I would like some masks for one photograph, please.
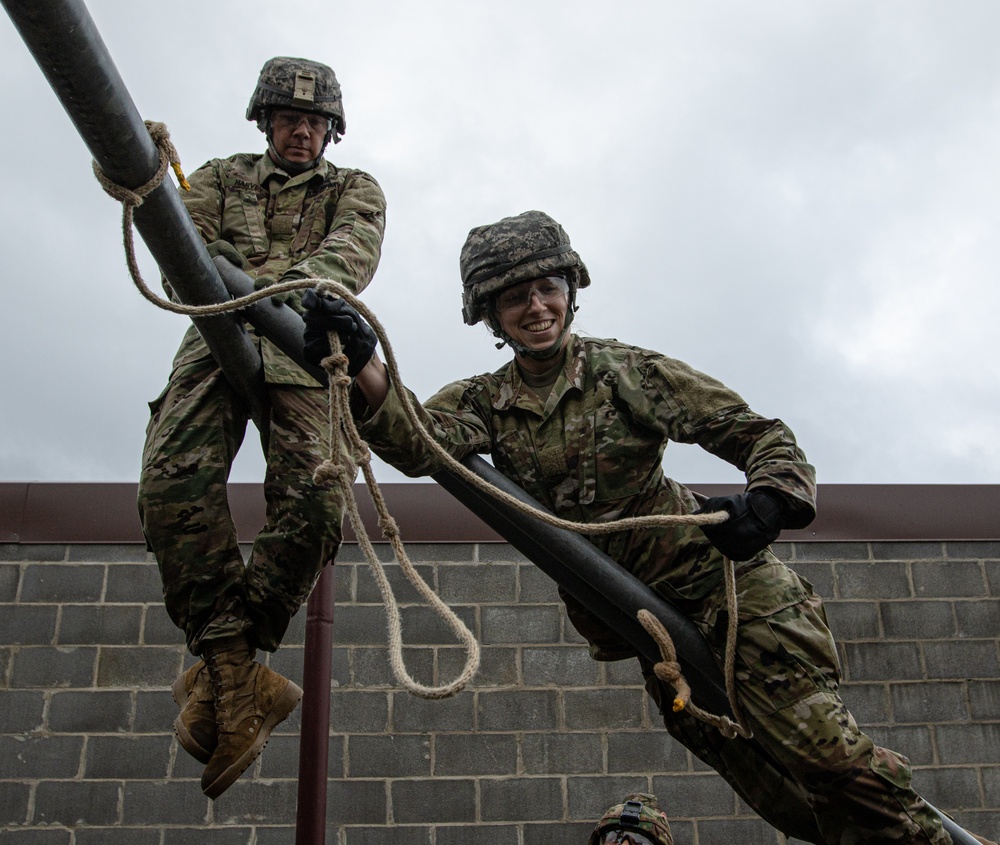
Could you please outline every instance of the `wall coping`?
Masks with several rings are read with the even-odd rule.
[[[1000,485],[894,485],[827,484],[818,486],[819,517],[807,529],[783,532],[783,542],[876,541],[1000,540]],[[0,543],[42,544],[47,543],[143,543],[143,538],[136,511],[137,484],[128,482],[0,482]],[[503,542],[502,538],[436,483],[385,483],[382,488],[388,507],[399,525],[404,541],[444,543]],[[246,483],[229,485],[230,504],[241,542],[251,542],[264,521],[263,485]],[[362,517],[373,542],[382,541],[373,506],[363,485],[354,485]],[[689,487],[707,495],[722,495],[743,489],[737,484],[694,484]],[[345,524],[345,541],[357,539],[349,525]]]

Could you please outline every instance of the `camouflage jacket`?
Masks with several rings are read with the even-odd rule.
[[[323,159],[315,168],[291,177],[266,155],[241,154],[208,162],[190,176],[191,192],[181,191],[182,199],[205,243],[223,239],[233,244],[249,261],[248,271],[259,288],[282,281],[312,277],[332,279],[359,293],[367,287],[378,267],[385,224],[385,198],[377,182],[365,172],[337,167]],[[268,383],[314,385],[318,383],[265,339],[259,339]],[[188,331],[175,358],[174,368],[211,354],[193,326]],[[297,294],[287,302],[300,311]]]
[[[747,488],[767,487],[778,491],[791,509],[787,528],[805,527],[815,516],[815,473],[784,422],[755,415],[737,393],[676,359],[615,341],[571,336],[560,374],[544,405],[522,379],[513,361],[496,371],[450,384],[417,409],[436,438],[456,459],[471,453],[491,454],[495,467],[560,517],[586,523],[639,515],[690,513],[699,507],[694,493],[664,474],[662,463],[668,440],[698,445],[746,472]],[[703,599],[722,582],[722,558],[697,527],[677,527],[589,537],[600,549],[681,608]],[[424,475],[440,469],[439,462],[408,424],[394,386],[382,407],[359,427],[377,455],[411,476]],[[570,620],[591,643],[593,657],[618,660],[635,652],[564,593]]]

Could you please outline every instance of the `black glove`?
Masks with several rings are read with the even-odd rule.
[[[377,341],[375,333],[355,309],[342,299],[321,297],[311,288],[302,295],[302,304],[305,308],[304,357],[312,364],[319,366],[321,361],[331,353],[328,336],[331,330],[339,335],[344,353],[349,359],[348,375],[353,378],[360,372],[372,357]]]
[[[700,526],[703,532],[715,548],[731,560],[739,562],[749,560],[778,538],[785,522],[786,507],[779,493],[761,488],[734,495],[708,498],[696,513],[727,511],[731,517],[721,524]]]
[[[232,244],[224,240],[217,240],[205,245],[210,256],[213,258],[220,256],[224,257],[231,263],[243,270],[247,268],[247,260]]]

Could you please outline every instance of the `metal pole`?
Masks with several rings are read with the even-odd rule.
[[[159,166],[159,154],[82,0],[0,0],[98,165],[110,180],[131,190],[143,186],[153,177]],[[229,301],[229,296],[174,186],[166,178],[134,213],[135,226],[183,304],[199,305]],[[230,315],[194,318],[194,323],[232,386],[245,402],[258,429],[266,433],[267,405],[261,358],[239,319]]]
[[[263,299],[239,310],[240,317],[251,324],[261,334],[270,340],[296,363],[323,385],[328,384],[326,371],[306,361],[304,356],[303,319],[296,311],[282,302],[272,299]],[[220,255],[214,259],[215,266],[228,294],[235,298],[243,297],[255,292],[254,279]]]
[[[691,621],[637,578],[579,534],[552,526],[497,501],[455,473],[441,472],[434,475],[434,479],[585,606],[593,614],[624,638],[647,659],[654,663],[662,659],[657,645],[637,620],[638,609],[647,609],[662,622],[676,645],[679,663],[692,688],[694,701],[708,711],[732,716],[721,673],[707,642]],[[481,478],[523,502],[544,510],[540,504],[479,456],[469,456],[462,463]]]
[[[325,566],[308,601],[304,656],[303,682],[304,692],[301,729],[295,845],[324,845],[327,814],[327,781],[329,746],[332,635],[335,601],[335,576],[332,562]]]
[[[79,0],[0,0],[96,161],[110,180],[132,190],[147,183],[159,167],[159,154],[84,4]],[[300,748],[300,807],[296,813],[313,837],[299,842],[322,845],[325,828],[330,679],[329,670],[332,634],[333,578],[326,567],[315,603],[310,599],[307,624],[306,673],[302,739],[307,743]],[[134,213],[135,226],[182,302],[196,305],[230,301],[229,295],[175,188],[165,179]],[[265,391],[262,361],[239,316],[194,317],[194,322],[230,384],[242,398],[262,436],[267,430],[268,405]],[[323,741],[311,740],[312,735],[323,733]]]

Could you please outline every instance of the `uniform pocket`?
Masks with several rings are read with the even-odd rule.
[[[534,447],[521,432],[514,427],[496,433],[492,456],[494,464],[500,472],[536,497],[541,478],[541,472],[536,460]]]
[[[739,619],[746,620],[769,616],[781,610],[804,600],[811,592],[807,585],[792,570],[776,559],[769,555],[770,560],[760,565],[749,567],[742,573],[737,569],[736,588]]]
[[[593,436],[595,488],[595,502],[612,502],[637,495],[645,488],[651,475],[660,464],[662,438],[654,433],[636,426],[627,411],[619,408],[609,397],[595,408],[593,419],[594,431]]]
[[[870,769],[882,779],[896,787],[905,790],[910,788],[912,777],[912,772],[909,761],[906,757],[888,749],[876,746],[870,758]]]
[[[739,625],[737,643],[739,662],[737,678],[747,685],[746,694],[757,700],[753,708],[761,712],[772,712],[816,693],[835,694],[840,682],[840,667],[835,644],[827,623],[821,600],[806,587],[791,570],[776,561],[754,569],[737,582]]]

